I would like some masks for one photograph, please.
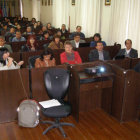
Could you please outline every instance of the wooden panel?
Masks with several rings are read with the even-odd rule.
[[[27,98],[29,95],[29,74],[27,69],[23,69],[21,70],[14,70],[0,71],[0,82],[1,80],[0,89],[0,123],[4,122],[8,122],[13,121],[16,119],[17,119],[17,114],[16,110],[22,100]]]
[[[21,61],[20,60],[20,53],[18,52],[13,52],[15,53],[10,53],[10,57],[11,57],[17,62]]]
[[[125,87],[124,94],[123,106],[122,115],[122,121],[130,121],[138,119],[138,109],[140,105],[140,93],[139,89],[140,85],[140,74],[136,72],[132,71],[134,70],[129,70],[128,72],[127,70],[126,77]]]
[[[131,60],[131,64],[130,68],[132,69],[140,62],[140,58],[134,58],[132,59]]]

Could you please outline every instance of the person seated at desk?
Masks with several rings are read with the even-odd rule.
[[[60,32],[61,31],[62,36],[66,36],[64,35],[68,33],[68,31],[66,28],[66,25],[64,24],[62,24],[61,28]]]
[[[62,34],[60,30],[58,30],[56,34],[57,35],[59,35],[61,40],[64,40],[65,38],[65,36],[62,36]]]
[[[133,49],[132,46],[132,40],[128,39],[125,41],[125,44],[126,48],[122,49],[121,48],[117,55],[118,56],[123,56],[124,55],[126,57],[134,58],[138,58],[138,54],[137,50]]]
[[[10,53],[12,53],[13,52],[11,46],[7,44],[5,44],[5,38],[2,36],[0,36],[0,48],[7,48]]]
[[[69,37],[70,39],[74,39],[74,35],[77,33],[81,34],[80,35],[81,40],[82,39],[86,38],[85,37],[84,33],[81,32],[81,28],[83,28],[81,26],[77,26],[76,28],[76,32],[73,32]]]
[[[60,36],[59,35],[55,35],[53,41],[49,44],[48,48],[55,49],[64,49],[63,43],[61,42],[60,41]]]
[[[22,61],[18,62],[18,63],[13,60],[14,59],[10,57],[9,58],[10,54],[7,48],[0,48],[0,70],[6,70],[15,69],[19,69],[20,67],[24,62],[25,61]]]
[[[26,39],[25,38],[21,36],[21,32],[18,30],[17,32],[16,30],[16,35],[12,40],[12,42],[17,42],[26,41]]]
[[[103,46],[106,46],[106,43],[103,41],[100,40],[102,40],[101,35],[98,33],[96,33],[95,35],[94,33],[93,40],[92,42],[91,40],[90,47],[96,47],[96,43],[99,41],[100,41],[102,42]]]
[[[36,51],[38,48],[38,44],[36,38],[36,36],[35,35],[31,35],[28,37],[27,44],[24,46],[22,46],[22,51]]]
[[[70,41],[66,41],[64,45],[65,48],[65,52],[64,52],[60,54],[60,58],[61,64],[66,64],[64,63],[68,64],[66,63],[71,64],[81,64],[82,62],[81,58],[78,52],[77,51],[73,51],[72,48],[73,48],[71,42]]]
[[[48,32],[46,31],[44,32],[43,33],[43,34],[40,38],[40,40],[50,40],[50,37]]]
[[[36,33],[32,32],[32,29],[29,25],[26,29],[26,32],[22,33],[25,35],[32,35]]]
[[[36,59],[35,64],[35,68],[45,67],[49,67],[54,66],[56,65],[54,55],[53,57],[53,53],[52,50],[48,48],[48,49],[45,50],[41,55],[41,57]]]
[[[110,56],[108,52],[104,50],[103,49],[103,43],[100,41],[98,41],[96,47],[96,49],[91,50],[89,54],[89,60],[90,62],[98,60],[110,60]]]
[[[79,44],[81,43],[85,43],[85,40],[81,40],[80,38],[80,34],[78,33],[77,32],[74,36],[74,40],[71,41],[72,46],[75,48],[79,48]]]

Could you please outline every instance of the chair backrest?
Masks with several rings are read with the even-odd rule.
[[[52,68],[48,69],[44,74],[44,77],[45,85],[48,95],[51,99],[63,99],[66,95],[67,90],[69,85],[70,76],[69,75],[69,71],[61,68]]]
[[[29,67],[30,69],[35,67],[35,60],[41,56],[39,55],[35,55],[37,56],[33,56],[29,57],[29,61],[28,59],[29,63]]]

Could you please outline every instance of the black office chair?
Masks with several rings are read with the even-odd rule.
[[[66,95],[68,89],[70,76],[69,73],[69,71],[64,69],[58,68],[51,68],[47,70],[44,75],[45,84],[48,95],[51,99],[57,99],[61,104],[62,105],[48,108],[42,108],[42,110],[43,114],[47,117],[55,118],[55,122],[51,121],[42,121],[43,123],[47,123],[52,125],[46,129],[43,133],[44,134],[46,134],[50,129],[55,128],[59,128],[59,129],[64,137],[66,137],[66,135],[62,127],[63,126],[67,125],[68,126],[73,126],[74,128],[74,125],[70,123],[60,122],[60,119],[69,116],[71,113],[71,107],[69,103],[63,100]]]

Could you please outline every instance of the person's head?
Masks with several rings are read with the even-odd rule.
[[[81,41],[80,40],[80,34],[78,33],[77,32],[74,36],[74,40],[77,42]]]
[[[19,31],[21,28],[21,27],[18,23],[17,28]]]
[[[48,48],[41,54],[41,58],[42,62],[44,60],[52,60],[54,58],[53,51],[49,48]]]
[[[81,26],[77,26],[76,28],[76,32],[80,33],[81,31]]]
[[[30,33],[32,29],[31,28],[29,25],[26,30],[29,34]]]
[[[34,23],[36,22],[36,19],[34,18],[32,18],[31,22]]]
[[[99,33],[95,33],[97,34],[94,34],[93,39],[95,42],[100,41],[101,41],[101,37]]]
[[[125,41],[125,45],[127,50],[131,49],[132,45],[132,40],[128,39]]]
[[[35,48],[36,46],[36,42],[37,44],[36,37],[35,35],[30,35],[27,40],[27,44],[30,48],[32,44],[33,45],[34,45]]]
[[[61,36],[62,35],[60,30],[58,30],[57,33],[57,35]]]
[[[37,25],[40,26],[41,24],[40,20],[39,22],[38,20]]]
[[[21,33],[18,29],[18,31],[16,31],[16,38],[19,39],[21,38]]]
[[[43,33],[45,31],[47,31],[47,30],[46,26],[43,26],[42,29]]]
[[[11,27],[13,28],[10,28],[10,33],[15,33],[15,28]]]
[[[54,41],[57,45],[60,41],[60,36],[59,35],[55,35],[54,37]]]
[[[15,22],[15,26],[19,25],[18,24],[18,22]]]
[[[6,60],[9,56],[10,54],[7,48],[0,48],[0,60],[1,62]]]
[[[44,39],[45,38],[49,38],[49,34],[46,30],[43,34]]]
[[[4,24],[3,27],[4,30],[7,30],[7,24]]]
[[[61,26],[62,30],[64,30],[66,29],[66,25],[64,24],[62,24],[62,28]]]
[[[5,42],[5,38],[2,36],[0,36],[0,46],[4,46]]]
[[[99,40],[96,44],[96,49],[99,51],[103,51],[103,43],[100,41]]]
[[[71,53],[73,48],[73,47],[70,41],[66,41],[64,44],[65,52],[67,53]]]
[[[47,23],[47,28],[50,29],[51,27],[51,23]]]

